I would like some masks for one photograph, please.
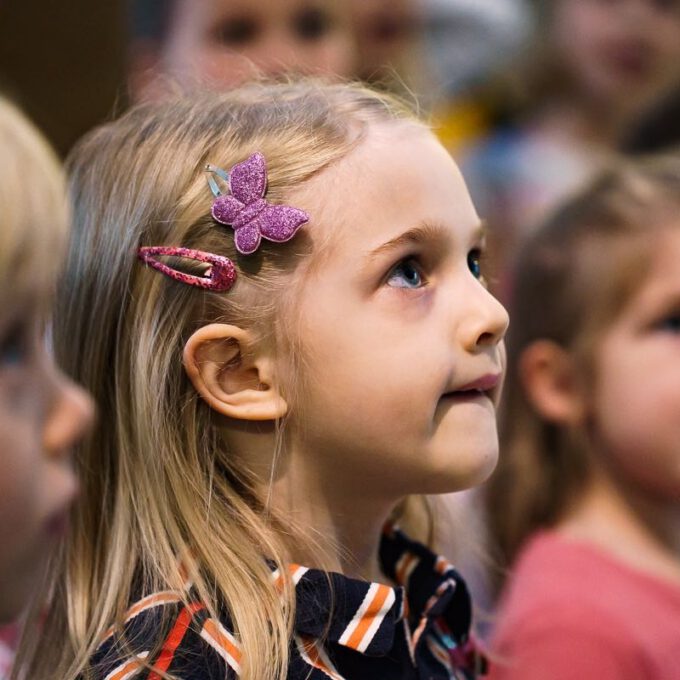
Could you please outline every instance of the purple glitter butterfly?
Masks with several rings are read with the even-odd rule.
[[[231,260],[225,257],[197,250],[179,247],[172,247],[159,246],[155,247],[139,247],[137,256],[148,265],[175,280],[186,284],[218,292],[225,292],[231,289],[235,282],[237,277],[235,268]],[[181,257],[206,263],[212,266],[201,276],[193,275],[177,270],[155,258],[159,255]]]
[[[213,204],[211,212],[215,220],[222,224],[231,225],[235,233],[235,247],[240,253],[245,255],[254,253],[260,245],[262,238],[275,242],[285,242],[291,239],[302,225],[309,221],[309,216],[305,211],[285,205],[271,205],[264,198],[267,186],[267,174],[264,156],[256,152],[245,161],[234,166],[229,174],[230,195],[218,195]],[[211,188],[215,194],[215,183],[211,181]],[[225,173],[220,170],[219,175],[224,177]]]

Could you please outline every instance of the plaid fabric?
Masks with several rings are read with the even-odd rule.
[[[369,582],[290,564],[290,577],[296,588],[296,614],[288,677],[292,680],[453,680],[469,680],[483,673],[483,662],[470,639],[471,605],[467,587],[452,565],[420,544],[410,540],[395,527],[386,527],[380,546],[380,560],[385,575],[395,586]],[[189,592],[190,605],[186,605],[186,594],[167,591],[152,594],[136,602],[130,609],[121,635],[110,632],[91,661],[96,680],[160,680],[159,671],[168,672],[183,680],[235,680],[240,674],[242,655],[238,640],[231,634],[229,617],[226,612],[217,620],[211,618],[205,607]],[[150,671],[139,664],[142,659],[154,668]],[[281,579],[281,575],[273,571],[273,579]]]

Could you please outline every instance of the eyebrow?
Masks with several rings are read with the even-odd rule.
[[[366,255],[366,260],[370,261],[408,245],[420,244],[428,242],[445,242],[449,237],[449,229],[441,225],[426,222],[407,231],[377,247]],[[487,231],[487,227],[484,222],[480,222],[471,235],[471,242],[483,241],[486,237]]]

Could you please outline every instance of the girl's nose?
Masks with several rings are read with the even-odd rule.
[[[82,389],[62,375],[59,375],[55,399],[46,420],[43,432],[43,445],[45,450],[50,457],[61,458],[69,456],[71,447],[80,441],[93,423],[95,410],[92,398]]]
[[[486,289],[479,286],[478,290],[479,294],[470,296],[466,323],[463,326],[463,343],[467,351],[472,352],[497,345],[504,337],[509,325],[509,316],[504,306],[492,295]]]

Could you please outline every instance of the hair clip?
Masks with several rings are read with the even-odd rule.
[[[262,238],[281,243],[290,240],[301,226],[309,221],[309,215],[304,211],[290,206],[269,204],[264,197],[267,186],[267,171],[264,156],[260,153],[255,153],[245,161],[236,165],[228,172],[211,165],[206,166],[209,186],[215,198],[211,212],[216,222],[233,227],[235,246],[239,253],[246,255],[254,253],[259,247]],[[230,194],[224,194],[212,175],[216,175],[229,184]]]
[[[197,250],[179,247],[155,246],[157,247],[139,247],[138,256],[143,262],[173,279],[182,283],[218,292],[225,292],[231,289],[237,278],[236,270],[231,260],[225,257]],[[177,270],[155,258],[155,255],[181,257],[210,264],[211,265],[202,276],[193,275]]]

